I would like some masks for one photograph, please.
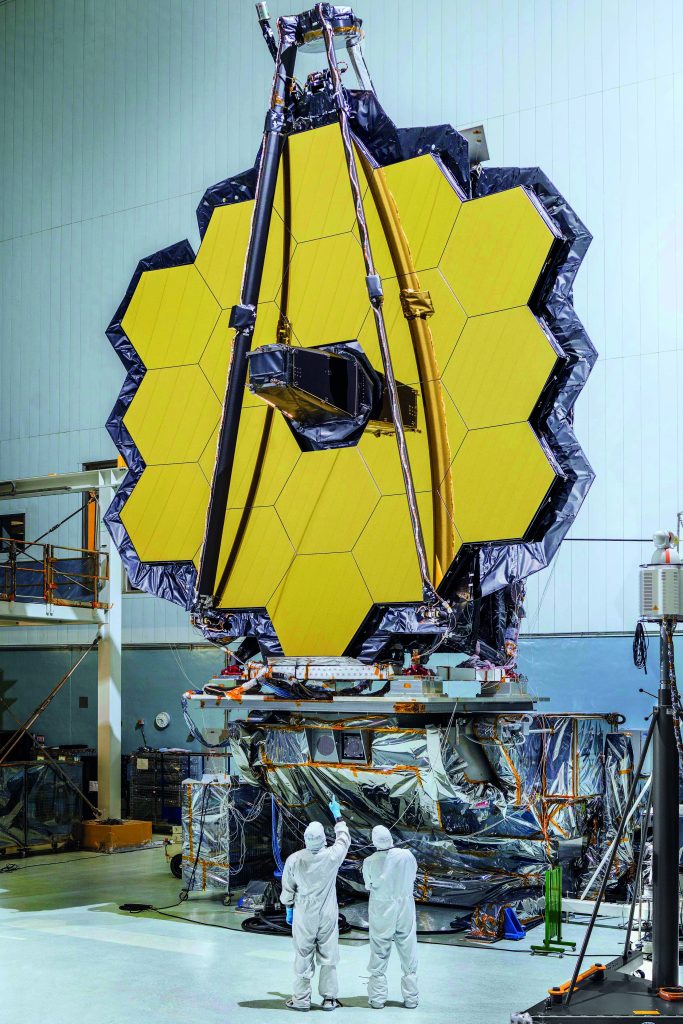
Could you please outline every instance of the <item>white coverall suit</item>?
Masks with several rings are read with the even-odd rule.
[[[414,895],[414,884],[418,864],[410,851],[393,847],[391,832],[383,826],[375,826],[371,837],[378,850],[363,862],[363,875],[365,886],[369,891],[369,931],[370,951],[368,993],[369,1004],[375,1007],[384,1007],[388,992],[386,974],[392,943],[396,944],[402,971],[401,987],[405,1007],[414,1008],[418,1002],[416,917]]]
[[[288,856],[283,870],[281,901],[284,905],[294,907],[292,933],[295,948],[293,1006],[299,1008],[310,1008],[311,984],[315,969],[314,958],[316,953],[320,968],[319,991],[323,999],[336,999],[338,991],[336,966],[339,961],[338,905],[336,891],[336,879],[339,869],[347,854],[351,840],[346,822],[338,821],[335,825],[336,841],[330,846],[326,845],[323,826],[317,821],[307,826],[304,836],[306,847]]]

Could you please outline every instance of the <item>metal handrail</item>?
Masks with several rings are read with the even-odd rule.
[[[11,539],[4,542],[5,547],[0,552],[0,601],[42,602],[50,605],[99,608],[108,608],[107,604],[99,600],[99,594],[109,580],[109,557],[106,551]],[[18,572],[36,576],[36,583],[42,582],[42,594],[39,598],[34,594],[17,594]],[[79,585],[92,594],[92,600],[86,600],[62,597],[58,593],[60,586],[64,581]],[[82,560],[87,571],[64,570],[59,563],[70,557]]]

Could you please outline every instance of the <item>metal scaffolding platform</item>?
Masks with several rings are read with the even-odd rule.
[[[84,572],[66,572],[54,555],[53,545],[36,545],[43,550],[40,557],[29,560],[14,559],[16,565],[6,565],[9,586],[0,588],[0,634],[2,626],[19,626],[24,627],[61,625],[94,627],[97,632],[98,679],[98,803],[105,816],[120,817],[121,811],[121,641],[122,619],[122,571],[120,557],[107,532],[103,530],[101,547],[97,551],[81,553],[91,557],[92,566]],[[118,486],[125,475],[125,469],[112,468],[64,474],[0,481],[0,501],[15,501],[24,499],[96,491],[99,497],[98,506],[103,509],[110,505]],[[26,586],[26,590],[36,592],[23,594],[16,586],[18,572],[33,572],[36,581],[33,587]],[[75,593],[65,598],[59,594],[59,580],[70,577]]]

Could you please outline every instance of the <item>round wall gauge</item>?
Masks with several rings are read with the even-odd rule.
[[[166,711],[162,711],[156,715],[155,722],[156,726],[160,729],[164,729],[170,724],[171,718],[170,714]]]

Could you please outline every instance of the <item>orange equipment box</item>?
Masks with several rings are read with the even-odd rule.
[[[109,824],[101,823],[95,820],[82,822],[80,829],[80,840],[82,848],[106,852],[111,852],[117,849],[145,845],[152,841],[152,823],[148,821],[132,820],[126,820],[119,824]]]

